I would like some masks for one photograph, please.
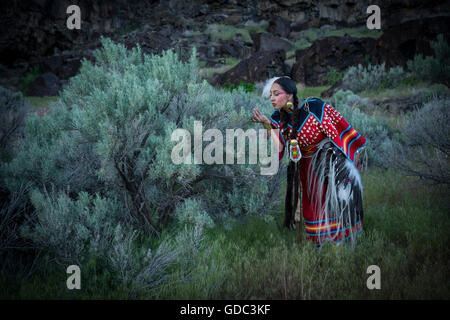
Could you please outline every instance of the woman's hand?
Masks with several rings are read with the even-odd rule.
[[[270,124],[270,122],[268,118],[264,115],[257,109],[253,109],[253,113],[251,119],[253,122],[258,123],[267,124],[265,123]]]

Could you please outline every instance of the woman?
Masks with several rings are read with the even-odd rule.
[[[276,130],[272,138],[278,140],[280,144],[279,156],[280,162],[286,151],[290,159],[287,174],[287,187],[284,225],[292,230],[296,221],[300,222],[301,210],[305,223],[306,238],[319,246],[326,242],[330,242],[339,245],[347,239],[354,241],[354,236],[362,230],[363,215],[361,179],[357,167],[358,152],[366,144],[366,139],[350,126],[342,116],[332,106],[317,98],[298,99],[296,84],[288,77],[276,77],[268,80],[263,92],[263,96],[269,96],[275,110],[271,116],[270,120],[257,109],[253,110],[252,121],[263,124],[265,128]]]

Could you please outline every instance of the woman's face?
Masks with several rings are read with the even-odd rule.
[[[292,94],[287,94],[278,83],[274,83],[271,88],[270,93],[270,100],[275,110],[279,110],[285,107],[287,102],[290,101],[292,102]]]

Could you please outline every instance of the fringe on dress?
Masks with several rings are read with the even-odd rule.
[[[356,244],[356,235],[362,230],[363,214],[362,198],[363,194],[363,189],[360,174],[354,164],[327,138],[318,143],[315,152],[302,158],[300,168],[300,177],[303,188],[302,206],[305,223],[306,237],[318,245],[330,241],[338,245],[344,242]]]

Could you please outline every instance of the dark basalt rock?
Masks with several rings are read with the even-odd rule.
[[[275,51],[266,51],[258,52],[250,56],[249,58],[242,61],[237,65],[225,73],[213,77],[212,81],[213,85],[223,86],[225,83],[238,85],[240,81],[245,82],[253,83],[265,80],[270,77],[282,74],[287,74],[289,70],[284,63],[286,52],[283,50],[279,50]]]
[[[413,59],[415,55],[422,54],[426,56],[435,54],[429,44],[431,41],[435,41],[438,34],[443,34],[446,41],[450,43],[450,16],[440,16],[436,17],[413,20],[393,26],[385,30],[383,34],[378,40],[378,53],[380,60],[385,61],[387,66],[391,66],[400,65],[406,67],[407,60]]]
[[[26,91],[26,95],[31,96],[37,96],[41,97],[46,96],[57,96],[61,88],[61,84],[59,78],[53,73],[48,72],[39,76],[35,80]]]
[[[0,6],[0,21],[2,21],[2,31],[0,37],[0,52],[3,64],[10,66],[17,60],[23,60],[50,55],[66,50],[73,50],[76,45],[90,42],[102,34],[110,34],[120,28],[121,15],[122,2],[106,1],[102,2],[83,0],[75,1],[81,10],[81,30],[69,30],[66,25],[66,20],[69,16],[66,12],[68,6],[74,3],[70,1],[40,0],[32,1],[1,1]]]
[[[231,39],[227,40],[219,40],[219,46],[215,52],[216,55],[221,56],[230,56],[241,59],[247,57],[252,51],[252,49],[245,44],[245,42],[237,40]]]
[[[327,98],[331,97],[339,90],[349,90],[350,88],[344,84],[343,79],[341,79],[328,89],[324,91],[320,94],[321,98]]]
[[[148,54],[160,54],[164,51],[174,47],[172,40],[168,37],[158,32],[153,32],[145,30],[131,33],[118,39],[117,41],[125,45],[128,50],[132,48],[139,44],[141,48],[143,53]]]
[[[312,27],[318,28],[326,24],[334,26],[364,26],[367,18],[366,9],[372,1],[340,0],[312,1],[279,0],[275,1],[263,0],[215,0],[186,2],[181,0],[167,1],[113,0],[100,2],[84,0],[77,0],[76,4],[80,6],[82,17],[81,30],[68,30],[66,26],[67,7],[74,3],[69,0],[32,0],[28,1],[0,1],[0,20],[2,24],[0,35],[0,47],[1,65],[14,71],[0,71],[0,76],[8,75],[12,87],[17,86],[17,80],[36,65],[40,65],[44,73],[48,71],[64,81],[77,73],[83,58],[92,59],[91,50],[101,47],[99,37],[103,35],[130,48],[139,43],[145,54],[159,54],[164,50],[172,49],[181,53],[181,58],[185,60],[194,45],[198,48],[199,58],[210,66],[230,55],[238,59],[253,58],[252,53],[278,50],[289,51],[293,47],[282,37],[293,41],[296,33]],[[388,67],[399,65],[406,66],[406,61],[418,53],[433,54],[428,42],[435,39],[437,34],[443,33],[448,41],[450,17],[446,16],[450,10],[450,2],[442,0],[426,2],[414,0],[392,1],[382,5],[382,27],[383,35],[380,39],[340,37],[317,40],[310,48],[296,52],[297,63],[293,65],[292,73],[294,80],[310,85],[321,85],[326,83],[326,76],[331,66],[343,72],[349,65],[365,64],[368,56],[371,63],[385,62]],[[213,42],[205,35],[190,36],[183,35],[185,31],[204,32],[209,23],[227,23],[238,28],[250,21],[269,21],[268,33],[251,34],[253,44],[238,37],[228,40]],[[287,74],[291,74],[282,58],[277,65],[270,68]],[[250,76],[242,70],[241,75]]]
[[[41,69],[45,72],[50,72],[54,74],[61,79],[67,79],[75,75],[78,71],[81,66],[81,61],[84,57],[78,55],[66,54],[59,54],[55,55],[44,57],[40,60]]]
[[[254,48],[256,52],[265,51],[270,51],[281,50],[288,51],[292,49],[292,45],[288,42],[278,37],[274,36],[269,33],[255,33],[251,32],[250,35],[254,44]]]
[[[278,16],[274,16],[269,22],[268,32],[272,34],[279,37],[286,38],[288,37],[291,31],[291,29],[290,22]]]
[[[426,55],[434,55],[429,43],[436,40],[437,35],[442,33],[448,43],[450,39],[450,16],[442,16],[410,21],[386,29],[381,37],[377,39],[369,38],[354,38],[347,35],[343,37],[328,37],[315,41],[312,46],[306,49],[296,51],[296,62],[292,67],[293,80],[309,85],[316,86],[327,84],[326,77],[330,68],[335,68],[340,71],[345,71],[348,67],[359,64],[366,65],[368,61],[373,64],[380,64],[384,62],[387,68],[398,66],[406,68],[408,60],[413,59],[414,55],[421,54]]]
[[[347,35],[343,37],[329,37],[321,39],[315,41],[312,46],[306,49],[296,51],[296,62],[293,66],[291,73],[294,81],[302,83],[309,86],[318,86],[327,84],[326,77],[331,68],[335,68],[340,71],[343,71],[349,67],[356,64],[366,64],[366,57],[369,57],[370,62],[374,63],[378,62],[373,56],[376,47],[377,41],[371,38],[353,38]]]

